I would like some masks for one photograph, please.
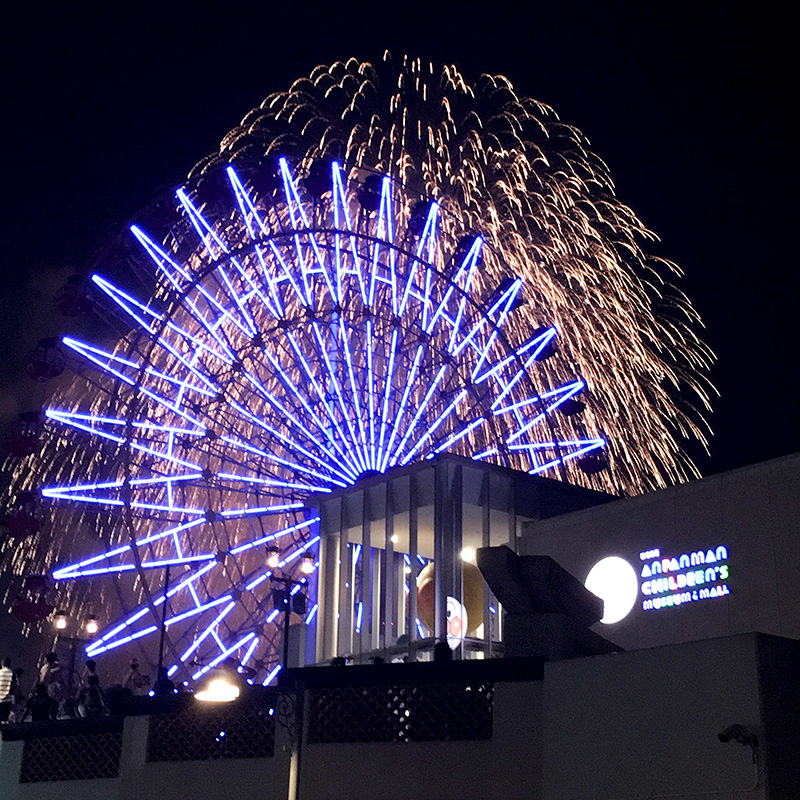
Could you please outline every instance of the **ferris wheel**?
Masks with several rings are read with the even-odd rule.
[[[129,580],[134,602],[86,648],[90,658],[164,633],[169,676],[192,682],[229,657],[267,685],[280,667],[280,621],[271,596],[271,575],[278,570],[309,589],[305,623],[315,624],[314,587],[320,520],[307,498],[349,486],[363,477],[447,452],[546,475],[577,459],[589,470],[603,438],[583,432],[570,416],[580,410],[584,382],[575,376],[554,386],[542,378],[541,364],[556,353],[557,330],[547,325],[524,333],[510,323],[526,292],[521,277],[502,273],[502,260],[494,248],[436,201],[412,196],[388,176],[350,174],[337,164],[315,165],[301,177],[281,158],[272,175],[226,167],[211,188],[194,185],[177,190],[177,212],[167,235],[132,226],[130,233],[151,273],[151,293],[143,297],[124,282],[97,273],[90,279],[128,331],[120,338],[91,343],[65,336],[72,357],[94,372],[86,391],[45,411],[62,443],[79,442],[93,450],[92,468],[84,478],[52,479],[41,493],[55,508],[73,506],[114,531],[104,549],[54,570],[56,580]]]

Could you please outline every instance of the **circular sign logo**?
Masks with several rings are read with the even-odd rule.
[[[604,558],[595,564],[591,569],[585,581],[585,587],[604,601],[604,615],[600,622],[607,624],[612,624],[618,622],[628,615],[637,599],[638,591],[638,577],[633,567],[625,560],[616,556]]]

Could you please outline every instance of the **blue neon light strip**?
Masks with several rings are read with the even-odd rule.
[[[235,606],[235,601],[232,601],[217,615],[201,634],[180,657],[180,662],[185,662],[190,655],[198,649],[205,640],[216,628],[216,627]]]
[[[268,686],[277,675],[280,671],[283,665],[279,664],[273,668],[262,683],[263,686]]]
[[[248,549],[254,548],[296,531],[309,527],[320,521],[320,517],[313,517],[302,522],[271,534],[266,535],[253,541],[245,543],[234,548],[230,551],[233,556]]]
[[[357,615],[356,619],[355,628],[356,633],[360,633],[361,631],[362,618],[363,608],[363,603],[359,601],[357,609]]]
[[[407,454],[400,462],[402,466],[410,461],[413,456],[422,446],[435,432],[441,424],[454,410],[457,404],[462,401],[467,394],[467,390],[463,389],[450,404],[437,418],[429,427]]]
[[[192,676],[192,680],[196,680],[211,669],[216,666],[256,635],[254,632],[250,632],[230,647],[225,650],[208,664]]]
[[[395,438],[400,428],[399,422],[403,415],[408,398],[415,380],[423,350],[424,345],[418,345],[410,372],[406,384],[400,404],[397,411],[384,458],[380,468],[380,472],[385,472],[390,458],[392,454],[392,446]]]
[[[362,469],[366,470],[368,468],[357,442],[357,436],[347,409],[341,388],[326,348],[317,322],[315,321],[312,326],[319,350],[322,355],[344,419],[346,423],[350,436],[349,443]]]

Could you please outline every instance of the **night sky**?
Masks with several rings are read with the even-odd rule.
[[[687,275],[680,285],[700,311],[707,328],[705,338],[719,357],[712,376],[721,396],[714,402],[712,456],[696,458],[704,475],[800,451],[793,374],[796,364],[798,282],[793,225],[796,208],[793,107],[795,69],[788,4],[756,3],[751,16],[739,15],[731,4],[615,3],[528,5],[496,2],[419,6],[409,3],[327,4],[322,14],[306,3],[260,4],[257,12],[233,1],[210,12],[193,5],[167,8],[111,4],[88,14],[75,4],[35,5],[5,30],[5,127],[6,134],[4,259],[0,287],[4,311],[0,327],[5,356],[0,367],[0,417],[5,420],[44,401],[42,390],[25,377],[25,353],[41,336],[61,334],[65,323],[51,312],[52,294],[67,276],[82,269],[102,238],[119,231],[143,205],[179,182],[242,116],[271,92],[285,88],[316,65],[349,57],[378,61],[384,49],[457,65],[471,82],[483,71],[507,75],[519,93],[544,101],[589,138],[595,152],[608,163],[620,196],[663,241],[655,252],[678,263]]]

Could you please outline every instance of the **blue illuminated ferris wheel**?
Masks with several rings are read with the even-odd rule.
[[[324,182],[300,181],[282,158],[271,187],[228,168],[210,199],[194,188],[178,189],[179,221],[169,236],[154,236],[134,225],[130,230],[155,275],[153,297],[141,297],[97,274],[91,278],[129,330],[116,344],[102,346],[64,338],[75,357],[93,371],[91,393],[45,412],[65,442],[82,440],[97,453],[89,476],[49,486],[41,493],[55,504],[70,504],[109,522],[109,547],[54,571],[57,580],[113,576],[128,583],[136,602],[87,647],[92,658],[165,630],[169,673],[176,680],[196,680],[226,658],[255,669],[257,681],[269,684],[279,667],[280,624],[271,597],[266,548],[280,548],[279,569],[292,576],[319,539],[318,518],[305,499],[445,451],[540,474],[604,446],[601,438],[561,434],[554,410],[575,401],[585,384],[577,378],[552,388],[537,380],[538,363],[554,354],[556,329],[519,330],[512,317],[524,294],[523,280],[513,275],[492,282],[483,266],[494,251],[435,202],[411,197],[388,177],[372,175],[360,181],[333,162]],[[312,571],[307,621],[315,616]]]

